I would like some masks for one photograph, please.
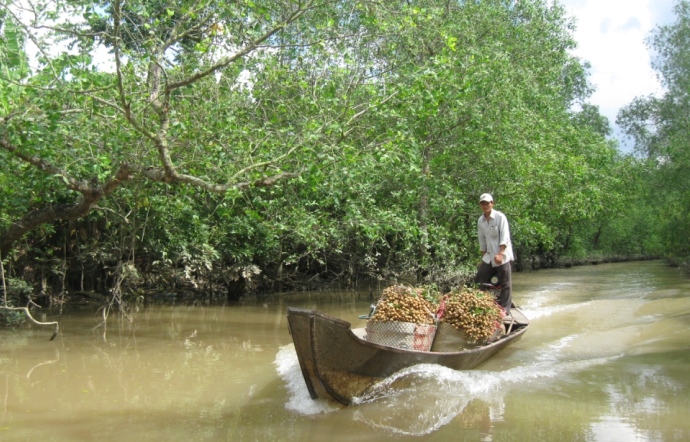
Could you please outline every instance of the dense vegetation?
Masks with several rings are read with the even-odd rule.
[[[663,251],[675,262],[682,263],[686,268],[690,259],[690,177],[687,170],[690,165],[690,65],[690,2],[684,0],[676,3],[675,8],[676,21],[668,25],[658,27],[647,42],[656,55],[653,65],[665,89],[664,95],[660,97],[639,97],[618,114],[617,121],[634,140],[639,154],[645,160],[638,169],[640,174],[638,192],[646,204],[646,208],[636,207],[634,215],[640,219],[655,219],[656,227],[649,232],[654,234]]]
[[[171,291],[181,288],[235,299],[245,293],[299,288],[321,280],[352,284],[365,277],[388,279],[411,275],[427,282],[451,282],[470,276],[477,262],[476,223],[478,194],[489,191],[510,220],[518,268],[540,268],[566,261],[688,255],[690,251],[687,180],[687,78],[688,4],[678,3],[679,23],[659,30],[652,43],[660,55],[659,68],[669,89],[666,99],[639,99],[621,117],[640,149],[637,156],[622,155],[610,137],[609,123],[588,100],[587,63],[571,56],[573,24],[561,6],[544,0],[400,1],[247,0],[227,3],[208,0],[81,0],[20,2],[0,0],[0,251],[6,283],[25,296],[58,301],[79,292],[112,293],[115,298],[145,289]]]

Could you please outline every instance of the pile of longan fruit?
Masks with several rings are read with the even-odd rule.
[[[382,296],[377,305],[374,314],[370,319],[377,321],[389,321],[408,322],[418,324],[435,324],[435,316],[437,307],[423,296],[424,289],[418,288],[414,288],[401,285],[396,285],[384,289]]]
[[[449,323],[457,329],[465,332],[471,342],[484,342],[489,338],[501,327],[504,314],[503,310],[495,301],[492,294],[472,288],[465,288],[451,292],[443,296],[445,307],[440,321]]]
[[[415,288],[402,285],[396,285],[385,288],[382,295],[370,320],[377,321],[392,321],[434,325],[439,321],[446,322],[467,335],[468,342],[483,343],[501,327],[504,314],[503,310],[495,301],[493,295],[478,289],[465,287],[454,290],[442,296],[435,294],[427,288]]]

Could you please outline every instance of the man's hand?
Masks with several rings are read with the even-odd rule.
[[[504,258],[504,254],[503,253],[499,253],[494,256],[494,258],[495,262],[500,265],[503,263]]]

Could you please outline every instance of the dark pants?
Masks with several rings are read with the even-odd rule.
[[[493,267],[490,263],[488,264],[482,261],[475,277],[475,282],[480,284],[483,283],[490,283],[491,278],[494,276],[498,276],[498,286],[500,286],[500,293],[497,301],[505,310],[507,315],[509,314],[512,301],[512,274],[511,263],[509,262],[497,267]]]

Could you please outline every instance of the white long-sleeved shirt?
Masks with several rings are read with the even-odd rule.
[[[486,252],[481,259],[486,263],[490,263],[495,267],[499,265],[495,261],[494,256],[500,252],[500,246],[505,245],[503,264],[512,261],[514,257],[511,241],[509,226],[507,218],[502,212],[492,209],[488,222],[483,214],[479,218],[477,224],[480,250]]]

